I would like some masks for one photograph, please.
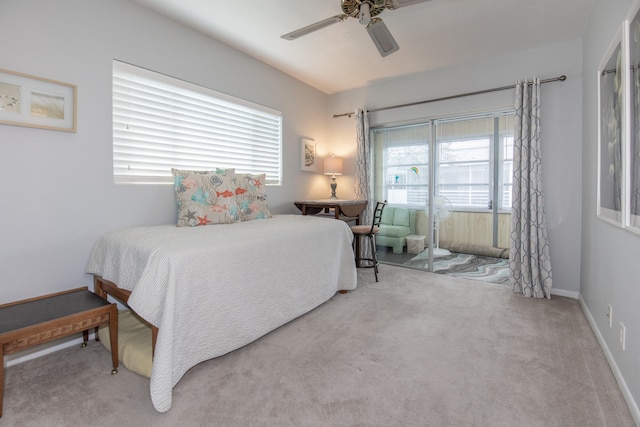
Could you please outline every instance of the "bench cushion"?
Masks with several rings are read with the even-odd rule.
[[[120,360],[126,368],[145,377],[150,378],[152,369],[152,332],[149,326],[130,310],[119,311],[118,318],[118,352]],[[100,327],[98,334],[101,343],[110,351],[109,331],[109,327]]]

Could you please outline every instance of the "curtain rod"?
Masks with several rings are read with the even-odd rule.
[[[367,110],[370,112],[376,112],[384,110],[392,109],[411,106],[433,102],[453,99],[463,97],[487,93],[516,88],[516,84],[512,85],[466,93],[448,96],[439,98],[396,105]],[[564,81],[568,78],[564,75],[560,75],[562,76],[540,80],[541,83],[546,83],[560,81]],[[350,113],[334,114],[333,118],[343,117],[346,116],[350,117],[356,113],[351,112]]]

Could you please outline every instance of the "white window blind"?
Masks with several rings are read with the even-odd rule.
[[[267,184],[280,184],[282,173],[282,117],[281,112],[183,81],[114,60],[113,67],[113,170],[115,183],[172,183],[171,168],[194,170],[205,170],[235,168],[238,173],[265,173]]]

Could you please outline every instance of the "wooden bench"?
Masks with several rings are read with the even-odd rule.
[[[2,410],[4,386],[4,354],[9,354],[79,332],[83,334],[83,348],[87,345],[89,329],[105,324],[110,324],[110,342],[112,350],[118,348],[117,335],[118,327],[117,306],[106,301],[84,287],[5,304],[0,306],[0,418],[2,414]],[[117,373],[119,363],[117,351],[112,351],[113,374]]]

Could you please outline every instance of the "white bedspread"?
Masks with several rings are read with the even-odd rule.
[[[150,384],[151,397],[156,410],[164,412],[171,408],[172,389],[188,369],[203,361],[222,355],[245,345],[325,302],[339,290],[355,289],[357,282],[351,243],[353,234],[343,221],[299,215],[277,215],[270,219],[222,225],[213,225],[190,228],[168,225],[130,228],[107,233],[96,243],[85,271],[115,283],[120,287],[131,291],[129,306],[148,321],[159,328]]]

